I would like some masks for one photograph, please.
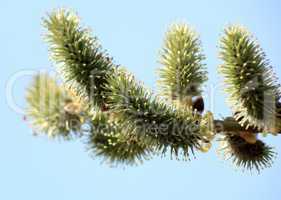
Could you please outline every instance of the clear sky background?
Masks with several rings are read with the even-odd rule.
[[[1,63],[0,82],[2,97],[0,101],[1,111],[0,168],[0,200],[48,200],[52,199],[69,200],[115,200],[186,199],[249,200],[276,200],[281,198],[281,156],[277,158],[272,168],[262,171],[261,175],[244,173],[240,170],[235,170],[230,162],[224,161],[217,155],[216,148],[205,154],[197,153],[197,157],[190,162],[177,161],[166,158],[155,158],[137,167],[123,167],[113,168],[101,163],[101,159],[91,159],[86,151],[82,141],[65,142],[51,141],[44,137],[34,137],[29,127],[22,119],[22,115],[16,112],[8,106],[5,89],[8,82],[16,73],[25,70],[53,69],[52,65],[48,58],[47,46],[43,43],[42,36],[44,31],[41,25],[41,18],[50,10],[63,6],[71,8],[77,11],[82,19],[82,24],[91,27],[100,40],[102,44],[114,58],[115,62],[126,67],[148,86],[154,89],[157,76],[155,72],[159,65],[157,61],[164,34],[168,26],[174,22],[186,22],[190,24],[200,33],[205,53],[207,57],[206,63],[209,71],[209,80],[206,86],[207,108],[215,112],[217,117],[228,116],[230,111],[225,103],[225,95],[221,91],[222,85],[216,68],[219,64],[217,44],[223,29],[228,23],[239,23],[249,28],[259,40],[279,77],[281,77],[281,26],[280,19],[281,1],[277,0],[225,0],[161,1],[143,0],[136,3],[132,1],[18,1],[11,0],[7,1],[1,0],[0,17],[0,53]],[[24,96],[24,91],[30,81],[30,76],[18,79],[14,86],[14,95],[16,103],[21,107],[25,105]],[[277,137],[270,136],[265,139],[267,143],[276,147],[276,151],[281,154],[281,136]]]

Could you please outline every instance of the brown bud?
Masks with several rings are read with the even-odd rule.
[[[74,102],[70,103],[67,103],[64,107],[64,109],[67,113],[72,114],[79,114],[81,111],[80,105],[76,103],[72,103]]]
[[[108,111],[109,109],[107,105],[103,104],[101,107],[101,111],[104,112]]]
[[[192,100],[192,106],[193,110],[195,110],[200,113],[202,113],[204,110],[204,101],[202,96],[197,96],[199,97],[194,97],[196,98]]]
[[[241,131],[243,132],[240,132],[240,137],[242,137],[247,143],[251,144],[255,144],[257,140],[256,134],[249,132],[245,131]]]

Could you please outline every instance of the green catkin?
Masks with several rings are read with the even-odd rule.
[[[75,99],[64,87],[60,85],[52,78],[47,74],[39,74],[34,77],[33,83],[28,88],[26,97],[27,105],[26,114],[30,122],[36,133],[42,133],[46,134],[50,137],[55,138],[59,138],[70,139],[72,135],[80,135],[80,129],[83,122],[82,109],[78,112],[70,112],[64,109],[67,104],[76,103]]]
[[[232,159],[233,163],[237,166],[248,170],[252,170],[254,169],[258,171],[259,173],[262,169],[266,168],[271,167],[271,166],[276,155],[272,147],[267,146],[265,143],[260,140],[257,140],[257,142],[253,144],[248,143],[242,138],[238,135],[234,133],[225,133],[223,140],[225,142],[225,146],[222,149],[222,150],[227,158]]]
[[[159,62],[160,62],[162,66],[159,70],[159,85],[161,90],[161,94],[169,100],[178,101],[182,104],[186,104],[189,98],[195,96],[201,95],[201,89],[202,85],[207,79],[207,73],[203,61],[206,59],[202,52],[201,43],[197,34],[188,25],[184,24],[175,24],[170,27],[167,33],[164,41],[164,45],[161,51],[160,58]]]
[[[262,131],[275,133],[281,130],[280,128],[281,124],[280,118],[278,118],[278,111],[276,107],[281,96],[279,86],[276,82],[276,79],[268,60],[266,58],[265,54],[256,41],[245,28],[238,26],[230,26],[226,28],[220,43],[220,56],[223,62],[219,69],[220,73],[224,76],[226,89],[225,90],[229,95],[228,99],[234,113],[234,117],[238,120],[241,125],[247,128],[250,126],[259,128]]]

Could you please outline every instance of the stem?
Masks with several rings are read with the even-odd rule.
[[[260,130],[256,128],[250,127],[247,130],[246,128],[241,126],[233,117],[228,117],[224,120],[214,120],[214,128],[216,133],[227,132],[238,132],[245,131],[253,133],[257,133],[261,132]]]

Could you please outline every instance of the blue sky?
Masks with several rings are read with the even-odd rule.
[[[44,31],[41,26],[41,19],[46,13],[54,8],[63,6],[76,10],[82,19],[82,24],[91,27],[100,40],[102,44],[114,58],[115,62],[125,66],[148,86],[154,89],[157,76],[155,72],[159,65],[157,61],[164,34],[168,26],[174,22],[186,22],[190,24],[200,33],[209,73],[209,80],[206,86],[207,108],[214,111],[217,117],[227,116],[231,112],[225,103],[225,96],[221,90],[222,86],[220,78],[217,73],[217,68],[219,64],[217,44],[223,29],[228,23],[238,23],[248,27],[258,39],[275,69],[276,73],[281,77],[281,36],[280,12],[281,6],[281,1],[275,0],[232,0],[228,1],[218,0],[206,1],[200,0],[186,1],[153,1],[143,0],[138,3],[131,1],[26,1],[1,1],[0,16],[1,65],[0,82],[2,97],[0,103],[2,114],[2,127],[0,143],[0,199],[7,200],[24,199],[28,200],[73,199],[102,199],[106,200],[127,199],[141,200],[146,199],[213,199],[244,200],[277,199],[280,195],[281,156],[277,158],[272,168],[262,171],[261,175],[253,175],[234,169],[230,162],[224,161],[218,157],[215,148],[206,154],[198,153],[196,158],[190,162],[181,162],[167,158],[155,158],[138,167],[125,167],[111,168],[105,164],[101,164],[99,159],[91,159],[86,151],[82,141],[65,142],[59,141],[51,141],[44,137],[33,137],[32,132],[27,124],[23,122],[21,114],[17,113],[9,106],[5,97],[7,85],[15,75],[24,70],[54,69],[48,58],[47,46],[43,43],[42,36]],[[13,93],[15,101],[21,107],[25,106],[24,97],[24,91],[31,78],[27,76],[19,79],[14,84]],[[275,146],[277,152],[281,155],[281,137],[271,137],[264,139],[271,145]]]

